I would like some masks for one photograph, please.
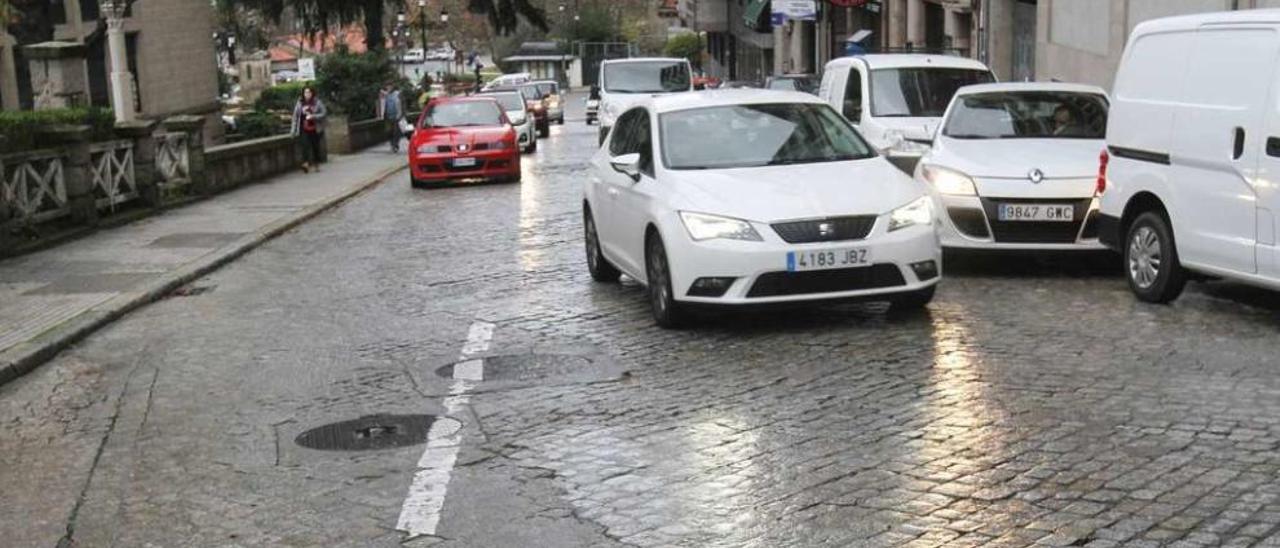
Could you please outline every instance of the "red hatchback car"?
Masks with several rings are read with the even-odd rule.
[[[414,187],[423,187],[441,183],[466,180],[489,180],[517,182],[521,179],[520,151],[517,145],[516,131],[495,99],[480,97],[440,98],[431,100],[421,115],[411,140],[410,153],[411,181]]]

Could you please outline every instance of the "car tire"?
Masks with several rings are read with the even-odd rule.
[[[674,298],[667,255],[660,235],[654,233],[646,240],[646,271],[648,280],[647,289],[651,310],[656,324],[663,329],[678,329],[686,326],[688,322],[688,313]]]
[[[1155,211],[1148,211],[1138,216],[1128,228],[1123,249],[1125,274],[1130,288],[1138,299],[1151,303],[1167,303],[1177,298],[1184,289],[1187,279],[1186,273],[1180,265],[1172,232],[1164,215]]]
[[[584,206],[584,241],[587,258],[587,263],[590,274],[594,281],[604,283],[617,282],[622,273],[605,258],[600,247],[598,234],[590,208]]]
[[[926,307],[933,300],[936,290],[936,285],[895,296],[890,300],[891,311],[905,311],[918,310]]]

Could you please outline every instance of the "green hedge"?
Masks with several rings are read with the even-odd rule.
[[[85,124],[90,126],[92,130],[91,138],[96,141],[113,139],[114,115],[110,109],[98,108],[71,108],[35,111],[0,111],[0,137],[0,152],[14,152],[37,148],[36,133],[39,128],[52,125],[74,125]]]
[[[286,121],[281,115],[262,110],[255,110],[240,116],[237,120],[237,132],[243,139],[253,139],[278,135],[286,133],[291,129]]]
[[[270,110],[291,112],[309,82],[292,82],[273,86],[264,90],[254,105],[256,110]]]
[[[400,74],[398,65],[384,53],[353,54],[344,50],[323,57],[317,68],[317,88],[330,111],[347,115],[352,122],[375,118],[380,89],[385,82],[392,81],[402,90],[407,109],[412,110],[417,97],[416,87]]]

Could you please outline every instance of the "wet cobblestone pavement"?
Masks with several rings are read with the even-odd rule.
[[[672,332],[654,328],[638,284],[594,285],[582,255],[579,189],[596,132],[571,116],[527,163],[524,184],[413,191],[400,176],[196,283],[214,290],[171,298],[127,317],[18,382],[0,388],[0,537],[17,546],[217,546],[395,546],[406,539],[395,527],[423,446],[360,452],[315,451],[292,443],[296,435],[318,426],[378,414],[445,414],[464,425],[436,534],[407,541],[412,546],[1280,546],[1280,297],[1224,283],[1197,284],[1172,307],[1135,303],[1108,257],[949,257],[948,277],[927,312],[903,316],[869,305],[706,317],[698,328]],[[472,386],[465,407],[447,406],[470,326],[492,323],[492,340],[479,356],[502,368]]]

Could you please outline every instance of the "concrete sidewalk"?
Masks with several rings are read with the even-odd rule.
[[[290,173],[127,225],[101,231],[58,247],[0,262],[0,385],[18,377],[86,335],[135,308],[155,300],[403,169],[408,161],[403,154],[392,154],[379,148],[350,156],[333,156],[319,174]]]

